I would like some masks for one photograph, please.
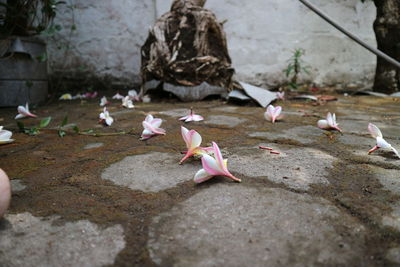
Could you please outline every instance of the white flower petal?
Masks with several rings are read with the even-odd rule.
[[[194,182],[199,183],[203,182],[213,177],[213,175],[211,175],[204,170],[205,169],[201,169],[195,174],[194,178]]]
[[[322,129],[329,129],[330,127],[330,126],[327,120],[319,120],[317,123],[318,127]]]
[[[377,143],[377,146],[381,148],[390,148],[392,147],[386,140],[381,137],[378,136],[376,139]]]
[[[191,145],[190,149],[192,149],[200,146],[202,141],[202,137],[201,136],[198,132],[194,131],[194,132],[191,136]]]
[[[114,120],[111,116],[107,116],[109,117],[106,117],[105,122],[106,120],[106,124],[109,126],[111,126]]]
[[[383,138],[383,136],[379,128],[375,125],[371,123],[370,124],[369,122],[368,129],[370,133],[373,138],[377,138],[378,137]]]

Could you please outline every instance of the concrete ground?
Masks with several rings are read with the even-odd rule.
[[[388,142],[400,149],[400,106],[397,99],[368,97],[340,97],[338,101],[316,106],[312,102],[296,101],[280,102],[286,117],[273,125],[263,119],[264,108],[229,105],[218,100],[194,103],[158,102],[137,105],[133,110],[121,109],[119,101],[111,104],[109,109],[116,122],[107,129],[96,123],[101,109],[96,101],[82,102],[59,102],[34,109],[40,119],[24,119],[25,126],[34,125],[43,117],[52,116],[52,123],[37,136],[29,136],[18,132],[14,121],[15,109],[1,109],[0,124],[13,131],[16,142],[0,147],[0,167],[6,171],[12,180],[13,193],[11,207],[0,223],[0,266],[289,266],[398,266],[400,261],[400,161],[391,152],[379,150],[368,156],[367,151],[376,144],[369,135],[367,127],[369,121],[379,126]],[[241,184],[223,177],[218,177],[198,185],[193,182],[193,175],[202,167],[198,158],[189,159],[182,165],[178,164],[185,146],[180,133],[180,125],[199,131],[203,138],[203,145],[208,145],[213,141],[218,143],[232,173],[243,180]],[[161,118],[168,134],[139,142],[143,118],[149,113]],[[336,113],[338,122],[344,131],[343,135],[336,133],[332,134],[316,128],[316,121],[325,116],[328,111]],[[81,130],[94,129],[98,136],[78,134],[69,129],[64,139],[57,136],[57,129],[66,114],[71,126],[74,122]],[[185,124],[177,120],[192,106],[197,114],[205,116],[205,121]],[[259,145],[270,146],[281,153],[277,155],[258,149]]]

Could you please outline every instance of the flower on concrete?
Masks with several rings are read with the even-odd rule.
[[[115,99],[120,100],[124,99],[124,96],[120,95],[119,92],[113,96],[112,99]]]
[[[101,123],[107,126],[111,126],[114,120],[110,115],[109,112],[108,112],[106,107],[104,107],[102,114],[101,112],[99,116],[100,120],[99,123]]]
[[[269,105],[267,108],[265,113],[264,114],[265,119],[272,122],[273,123],[277,120],[281,119],[282,117],[281,113],[282,109],[282,107],[280,106],[274,107],[273,105]]]
[[[162,120],[158,118],[154,118],[150,113],[149,115],[147,115],[145,119],[142,123],[144,129],[141,136],[141,140],[145,140],[150,138],[155,135],[165,135],[166,133],[166,131],[160,127],[162,123]]]
[[[336,117],[335,113],[331,114],[332,113],[328,112],[326,120],[319,120],[317,123],[318,127],[325,130],[336,130],[340,132],[342,132],[342,130],[338,127],[338,123],[336,121]]]
[[[106,96],[103,96],[100,101],[100,106],[102,106],[102,107],[109,104],[111,103],[107,100]]]
[[[31,117],[36,118],[37,116],[33,114],[29,111],[29,106],[27,102],[24,108],[24,106],[18,106],[17,110],[19,114],[14,118],[17,119],[28,117]]]
[[[212,146],[207,148],[203,147],[200,147],[202,141],[202,137],[201,136],[197,131],[193,130],[189,130],[181,125],[181,133],[184,140],[186,144],[187,150],[186,155],[182,159],[180,162],[181,165],[185,160],[194,155],[202,155],[207,153],[208,152],[213,150]]]
[[[94,93],[89,92],[85,93],[84,96],[86,98],[92,98],[92,99],[97,97],[98,94],[97,91],[93,92]]]
[[[400,156],[397,150],[383,138],[383,136],[379,128],[375,125],[369,122],[368,129],[372,137],[376,139],[376,144],[373,148],[368,151],[368,154],[370,154],[380,148],[387,149],[391,149],[396,155],[396,156],[400,158]]]
[[[122,101],[122,105],[123,107],[131,109],[135,107],[133,104],[133,103],[129,96],[127,96],[123,98]]]
[[[71,94],[70,93],[66,93],[66,94],[61,95],[59,99],[60,100],[72,100],[73,98]]]
[[[78,94],[72,97],[72,99],[85,99],[86,97],[86,96],[79,93]]]
[[[200,183],[210,179],[215,176],[225,176],[237,182],[241,182],[241,179],[234,176],[228,171],[227,166],[227,160],[224,160],[218,146],[215,142],[212,142],[213,146],[214,157],[210,156],[211,155],[204,154],[201,159],[203,168],[198,171],[195,175],[194,180],[196,183]]]
[[[179,118],[179,120],[184,120],[185,122],[196,121],[201,121],[205,119],[202,116],[194,114],[193,110],[191,107],[189,115]]]
[[[277,99],[281,100],[285,100],[285,92],[284,91],[282,92],[277,92],[276,95]]]
[[[3,130],[3,126],[0,126],[0,145],[3,144],[5,144],[10,143],[14,141],[14,139],[11,139],[12,135],[12,132],[7,130]]]
[[[141,101],[140,98],[135,90],[129,90],[128,93],[129,98],[134,101],[138,102]]]

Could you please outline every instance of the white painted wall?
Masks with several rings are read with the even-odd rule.
[[[282,71],[286,66],[286,61],[296,47],[306,49],[305,62],[312,67],[311,76],[303,78],[314,80],[317,84],[352,83],[357,82],[365,84],[371,83],[374,74],[376,58],[366,50],[350,40],[309,10],[296,0],[208,0],[205,7],[214,11],[219,20],[227,20],[224,26],[227,34],[229,51],[238,77],[245,81],[275,85],[285,79]],[[66,62],[69,67],[73,68],[80,64],[89,65],[92,72],[99,76],[108,75],[128,81],[137,81],[140,63],[140,47],[144,42],[149,28],[158,16],[169,10],[172,0],[141,1],[137,0],[76,0],[79,8],[74,11],[78,30],[71,40],[77,51],[68,56],[66,61],[54,52],[51,60],[54,66],[60,66]],[[376,45],[372,26],[376,11],[372,1],[364,4],[359,0],[328,0],[322,1],[310,0],[346,28],[372,45]],[[60,20],[66,24],[71,14],[65,14]]]

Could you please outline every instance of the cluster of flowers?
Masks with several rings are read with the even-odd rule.
[[[195,155],[201,156],[201,160],[203,168],[196,173],[194,179],[197,184],[218,175],[227,177],[239,182],[242,181],[230,173],[227,168],[227,161],[222,158],[221,152],[217,144],[213,141],[211,147],[201,147],[202,138],[200,134],[194,130],[189,130],[182,126],[181,129],[182,136],[186,144],[187,148],[186,154],[180,162],[181,165],[187,159]],[[141,140],[146,140],[157,135],[165,135],[166,131],[161,128],[162,119],[153,117],[153,115],[148,114],[142,124],[144,129],[141,135]],[[369,122],[368,129],[372,137],[376,139],[376,145],[367,152],[369,154],[381,148],[392,150],[400,159],[400,156],[396,149],[384,139],[381,130],[375,125]],[[328,113],[326,119],[317,121],[317,126],[322,129],[343,132],[337,123],[335,114]],[[281,106],[277,106],[269,105],[264,114],[265,119],[273,123],[283,118]],[[141,101],[133,89],[125,98],[117,93],[112,99],[123,99],[123,107],[134,108],[132,101]],[[29,104],[17,108],[18,114],[14,119],[19,119],[27,117],[38,117],[29,111]],[[0,144],[5,144],[13,142],[12,136],[12,132],[3,129],[3,126],[0,126]],[[111,126],[114,120],[110,115],[105,106],[103,111],[99,116],[100,122],[107,126]],[[185,122],[198,121],[203,121],[203,117],[194,113],[191,108],[189,114],[179,119]],[[105,96],[100,101],[101,107],[109,104]],[[268,150],[273,154],[279,154],[279,152],[267,147],[259,147],[262,149]]]

